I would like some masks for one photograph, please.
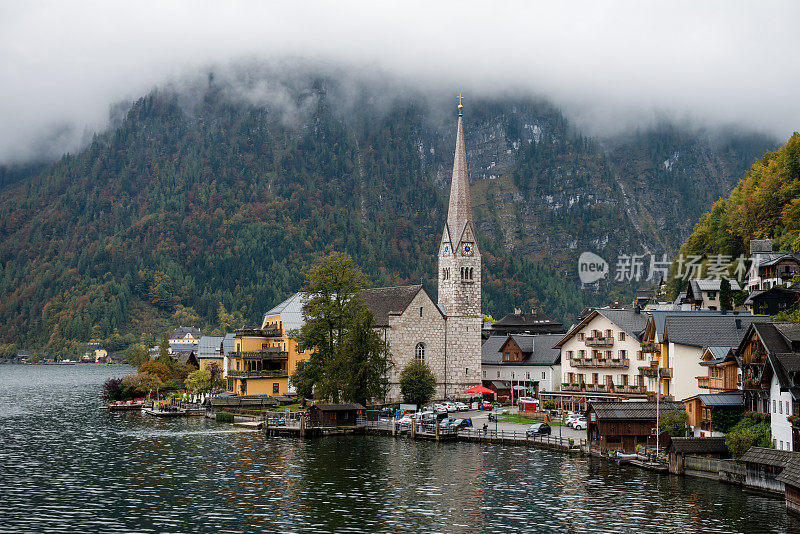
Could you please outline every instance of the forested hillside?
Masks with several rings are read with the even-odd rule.
[[[289,122],[278,105],[257,104],[230,97],[224,86],[211,83],[190,105],[180,93],[160,89],[136,102],[125,116],[83,150],[26,175],[5,171],[0,199],[0,339],[23,346],[69,347],[94,338],[120,348],[145,333],[164,331],[173,321],[226,329],[240,322],[257,323],[264,311],[302,286],[305,269],[325,250],[349,252],[376,285],[423,283],[436,294],[436,245],[444,222],[455,133],[455,115],[434,114],[424,98],[397,99],[388,110],[373,108],[368,94],[346,115],[318,82],[294,93],[300,116]],[[717,145],[689,132],[654,148],[649,140],[621,140],[610,149],[574,130],[557,110],[545,103],[481,101],[468,106],[465,121],[476,220],[485,261],[483,282],[484,312],[502,316],[516,306],[538,308],[568,323],[583,306],[600,303],[600,295],[580,289],[573,261],[584,249],[614,255],[643,249],[666,250],[684,237],[671,221],[697,217],[707,205],[697,200],[697,188],[726,195],[736,178],[772,141],[757,137]],[[634,288],[603,286],[602,301],[629,296]],[[659,160],[667,154],[678,154],[672,167]],[[666,202],[649,202],[652,186]]]
[[[699,219],[692,233],[681,248],[681,253],[703,255],[722,254],[736,257],[749,252],[748,246],[751,239],[772,238],[775,250],[800,252],[800,134],[794,133],[784,146],[775,151],[769,152],[753,165],[728,198],[720,199]]]

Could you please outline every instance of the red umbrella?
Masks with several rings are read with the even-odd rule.
[[[464,393],[483,394],[493,394],[496,392],[488,388],[481,386],[476,386],[465,391]]]

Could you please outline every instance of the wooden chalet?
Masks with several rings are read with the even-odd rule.
[[[789,463],[799,455],[793,452],[759,447],[751,447],[739,460],[745,464],[746,470],[745,486],[749,488],[766,492],[784,494],[785,490],[784,482],[778,478]]]
[[[764,322],[752,322],[735,352],[736,359],[741,370],[745,409],[750,411],[770,414],[769,381],[762,380],[768,356],[772,354],[780,354],[800,352],[800,323],[794,322]]]
[[[741,409],[743,405],[743,396],[741,391],[737,390],[732,390],[719,393],[694,395],[682,401],[686,408],[687,416],[687,424],[692,430],[693,434],[696,438],[703,437],[719,437],[725,435],[712,427],[711,414],[716,410],[720,410]]]
[[[604,454],[610,451],[621,451],[627,453],[636,452],[636,445],[656,446],[656,427],[657,409],[656,402],[606,402],[589,404],[587,422],[587,436],[591,451]],[[671,412],[685,413],[684,403],[676,402],[661,402],[658,407],[661,415]],[[659,445],[665,447],[669,445],[670,439],[668,433],[662,433],[659,437]]]
[[[350,426],[355,426],[364,413],[366,409],[362,404],[352,403],[354,404],[316,404],[311,406],[309,410],[310,421],[313,426],[331,427]]]
[[[800,288],[792,286],[788,288],[779,286],[764,290],[755,290],[750,293],[743,304],[744,308],[756,314],[763,314],[772,316],[792,308],[800,299]]]

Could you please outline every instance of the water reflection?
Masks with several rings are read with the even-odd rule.
[[[286,438],[267,438],[261,432],[239,431],[203,418],[165,419],[97,410],[99,386],[108,376],[123,376],[129,369],[118,367],[0,366],[0,521],[0,532],[82,532],[86,531],[197,532],[471,532],[758,532],[800,530],[797,520],[787,516],[781,500],[745,494],[737,488],[702,479],[662,476],[605,462],[535,449],[462,443],[428,443],[388,438],[346,437],[302,441]]]

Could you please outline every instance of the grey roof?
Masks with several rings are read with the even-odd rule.
[[[692,279],[693,286],[702,291],[719,291],[721,284],[721,279],[709,278],[704,279]],[[735,279],[729,279],[731,286],[731,290],[737,291],[741,289],[738,283]]]
[[[797,300],[800,296],[800,290],[797,288],[787,288],[776,286],[766,290],[752,290],[744,302],[744,305],[752,304],[756,300],[760,300],[761,298],[771,294],[780,294],[788,300]]]
[[[706,406],[710,407],[727,406],[743,406],[743,393],[740,389],[739,390],[731,391],[714,394],[702,394],[698,395],[698,399]]]
[[[800,487],[800,454],[793,457],[790,461],[786,463],[784,470],[776,477],[776,481],[795,487]]]
[[[481,361],[482,365],[552,366],[560,363],[560,351],[552,346],[564,336],[560,334],[511,334],[507,336],[490,336],[483,344]],[[508,362],[503,362],[500,350],[509,338],[513,338],[525,356],[522,361]]]
[[[655,329],[657,342],[663,340],[665,326],[667,317],[673,316],[692,317],[700,317],[712,315],[722,315],[722,310],[654,310],[650,312]],[[737,317],[745,317],[752,316],[752,313],[748,311],[727,311],[725,315]]]
[[[565,335],[561,336],[557,344],[560,348],[560,345],[572,337],[598,315],[601,315],[607,319],[628,335],[641,342],[641,334],[648,322],[649,316],[645,313],[631,309],[623,308],[594,308],[588,313],[582,312],[583,316],[579,323],[573,326]]]
[[[800,388],[796,387],[794,379],[800,371],[800,354],[796,353],[777,353],[767,355],[768,368],[776,375],[781,391],[787,391],[792,395],[794,399],[800,399]],[[765,374],[764,379],[770,378]]]
[[[558,325],[562,324],[541,313],[511,313],[506,315],[501,319],[492,324],[495,326],[532,326],[553,324]]]
[[[725,437],[675,437],[671,439],[670,450],[679,453],[702,454],[708,454],[719,453],[725,455],[729,453],[728,448],[725,443]]]
[[[373,288],[363,290],[358,293],[358,297],[362,299],[365,304],[373,313],[375,326],[388,326],[390,314],[398,314],[404,312],[416,296],[421,291],[425,291],[422,285]]]
[[[302,313],[305,297],[303,292],[297,292],[286,299],[266,312],[262,324],[262,328],[267,327],[267,318],[271,316],[279,315],[285,332],[302,328],[305,322],[303,318]]]
[[[312,409],[317,409],[323,411],[340,411],[361,410],[365,410],[365,407],[363,405],[356,403],[352,403],[348,404],[316,404],[311,406]]]
[[[768,266],[773,265],[785,259],[790,259],[796,262],[800,263],[800,254],[792,253],[772,253],[765,257],[759,257],[758,267],[764,266]]]
[[[193,365],[196,361],[196,356],[194,351],[174,351],[171,355],[172,358],[178,362],[185,365],[187,364],[191,364]]]
[[[729,346],[710,346],[706,347],[706,351],[710,352],[714,359],[699,362],[702,365],[713,365],[723,363],[729,359],[729,356],[732,356],[732,349],[735,347]]]
[[[598,420],[656,420],[657,402],[601,402],[599,403],[591,403],[590,407],[597,415]],[[685,412],[685,405],[681,402],[661,402],[658,408],[661,414],[668,412]]]
[[[169,335],[169,340],[183,339],[187,334],[191,334],[195,338],[199,339],[202,335],[201,331],[197,328],[193,327],[189,327],[179,326]]]
[[[224,336],[222,343],[222,347],[224,355],[227,355],[235,351],[235,333],[229,333]]]
[[[201,359],[206,358],[222,358],[222,355],[220,351],[220,346],[224,338],[221,336],[202,336],[199,341],[197,357]]]
[[[704,315],[680,315],[674,314],[666,316],[665,323],[665,334],[668,342],[697,347],[720,346],[738,346],[743,338],[750,324],[760,320],[769,319],[765,315],[736,315],[726,314]]]
[[[778,467],[784,467],[793,459],[798,456],[794,452],[760,447],[751,447],[739,460],[746,463],[754,463]]]

